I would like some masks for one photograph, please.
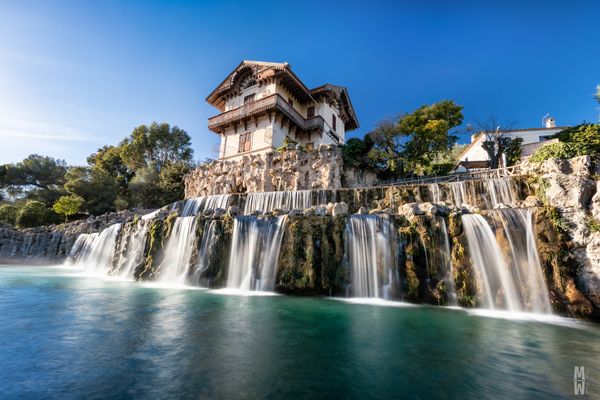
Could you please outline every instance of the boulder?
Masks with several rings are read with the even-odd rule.
[[[424,213],[420,208],[418,203],[407,203],[400,206],[399,206],[398,210],[398,214],[401,215],[408,217],[412,217],[416,215],[423,215]]]
[[[348,215],[349,209],[348,205],[343,202],[339,202],[341,203],[335,203],[333,207],[332,208],[332,216],[336,217],[337,216],[344,216]]]

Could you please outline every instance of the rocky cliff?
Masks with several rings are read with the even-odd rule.
[[[144,211],[138,210],[132,210],[115,213],[110,213],[87,219],[64,224],[24,229],[16,229],[10,226],[0,226],[0,263],[22,263],[45,264],[55,264],[63,262],[69,253],[77,237],[82,234],[98,232],[115,223],[122,223],[133,218],[135,214]]]

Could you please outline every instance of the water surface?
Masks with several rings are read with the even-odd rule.
[[[380,398],[570,398],[573,394],[573,366],[585,366],[589,376],[591,396],[598,396],[600,385],[600,328],[596,325],[561,319],[551,322],[506,319],[468,313],[463,310],[420,306],[365,305],[321,298],[227,295],[210,291],[161,288],[131,282],[81,277],[61,268],[0,266],[0,399],[44,398],[131,399],[189,398],[258,399],[288,398],[357,399]]]

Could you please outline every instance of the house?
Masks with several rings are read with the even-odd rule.
[[[557,127],[554,118],[550,117],[545,117],[543,121],[544,126],[539,128],[512,129],[510,130],[485,131],[480,132],[471,136],[471,142],[463,151],[459,158],[459,162],[454,172],[464,172],[481,169],[486,169],[490,167],[489,157],[483,146],[484,141],[491,135],[505,135],[514,138],[522,138],[521,151],[521,158],[527,158],[537,149],[549,143],[557,141],[557,139],[552,139],[552,136],[569,127],[567,126]]]
[[[347,91],[345,87],[327,84],[310,89],[296,76],[288,63],[280,63],[253,61],[243,61],[207,96],[206,101],[219,110],[220,114],[208,119],[208,128],[221,137],[219,160],[231,160],[245,155],[265,153],[282,146],[287,138],[296,142],[309,149],[325,144],[344,145],[347,132],[358,128],[358,121]]]

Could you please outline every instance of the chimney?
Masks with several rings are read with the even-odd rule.
[[[548,116],[548,117],[544,119],[544,122],[545,128],[554,128],[556,127],[556,123],[554,118],[550,116]]]

